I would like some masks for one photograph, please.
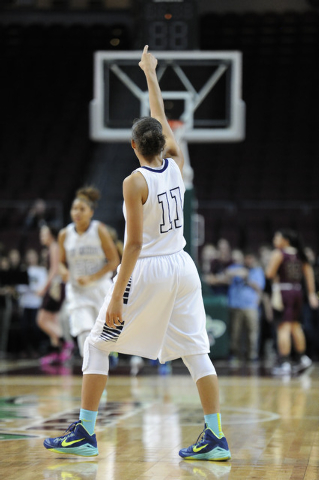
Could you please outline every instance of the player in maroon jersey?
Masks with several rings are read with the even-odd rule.
[[[273,281],[273,290],[274,308],[280,312],[279,319],[277,323],[277,344],[279,359],[278,365],[274,367],[273,374],[291,374],[291,372],[297,372],[310,366],[312,362],[310,358],[305,355],[306,345],[305,336],[300,323],[302,306],[302,287],[301,283],[303,276],[305,279],[309,303],[312,308],[318,308],[318,298],[315,292],[315,286],[313,270],[303,250],[300,239],[297,233],[292,230],[279,230],[274,237],[273,242],[275,249],[272,253],[266,272],[267,278]],[[292,368],[290,361],[291,349],[292,342],[297,356],[297,364]]]

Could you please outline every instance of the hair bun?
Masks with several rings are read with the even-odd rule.
[[[101,196],[100,191],[96,188],[92,186],[86,186],[81,188],[76,191],[76,198],[84,198],[95,206],[97,202],[100,198]]]
[[[132,138],[136,143],[138,149],[142,155],[150,157],[158,155],[163,151],[165,144],[165,137],[162,131],[162,126],[160,122],[152,117],[143,117],[134,121],[132,133]]]

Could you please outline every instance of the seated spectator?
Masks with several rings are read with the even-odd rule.
[[[216,247],[212,244],[207,244],[202,248],[201,257],[202,263],[201,267],[202,273],[207,274],[211,273],[211,269],[212,263],[216,260],[218,255]]]
[[[9,258],[5,255],[3,255],[0,260],[0,271],[8,271],[10,269],[10,265]]]
[[[18,249],[12,248],[14,249],[9,250],[8,255],[9,264],[9,268],[12,270],[17,270],[20,268],[21,264],[21,257],[20,253]]]
[[[37,252],[31,248],[26,252],[25,259],[29,281],[29,285],[18,285],[16,288],[19,294],[19,304],[22,309],[21,324],[22,335],[24,346],[24,354],[28,357],[38,357],[39,355],[40,341],[45,339],[45,335],[41,331],[37,325],[36,320],[38,310],[40,307],[43,299],[36,293],[45,286],[47,279],[47,271],[45,267],[39,265],[39,257]]]
[[[6,354],[9,341],[9,332],[11,323],[13,319],[17,319],[19,322],[19,309],[17,297],[16,285],[21,284],[27,285],[29,281],[26,269],[21,263],[21,260],[19,251],[15,249],[11,249],[8,254],[1,257],[0,268],[0,329],[1,333],[0,340],[0,349],[1,355]]]
[[[228,283],[223,282],[223,274],[226,268],[231,265],[232,261],[232,257],[231,250],[229,242],[225,239],[220,239],[217,244],[217,251],[214,257],[211,262],[210,272],[207,272],[207,274],[212,274],[211,281],[208,280],[208,284],[210,285],[212,290],[214,294],[219,295],[227,295],[228,287]],[[218,276],[220,281],[214,281],[218,280]],[[219,277],[220,273],[222,275]]]
[[[214,275],[215,274],[219,273],[225,270],[232,262],[232,254],[230,245],[227,239],[220,239],[217,244],[217,255],[212,262],[211,267],[211,271]]]
[[[36,199],[32,205],[25,218],[24,224],[24,228],[27,230],[34,229],[38,229],[48,221],[46,213],[47,208],[46,203],[43,199]]]

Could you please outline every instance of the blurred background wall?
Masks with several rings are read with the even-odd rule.
[[[117,230],[119,237],[123,235],[122,201],[121,182],[136,166],[129,145],[97,144],[89,139],[89,103],[93,97],[93,53],[98,50],[130,50],[138,48],[147,40],[144,34],[146,1],[110,0],[3,0],[0,9],[0,54],[1,60],[0,93],[2,126],[0,132],[0,240],[3,249],[39,247],[36,215],[33,207],[36,199],[45,200],[45,216],[61,226],[69,222],[69,209],[75,190],[85,183],[94,182],[102,191],[102,199],[95,216]],[[317,251],[319,242],[318,201],[319,181],[318,98],[319,10],[316,0],[266,0],[196,1],[197,15],[193,20],[196,36],[193,47],[202,50],[240,50],[243,54],[243,96],[247,110],[246,140],[239,143],[194,144],[189,146],[198,211],[205,221],[203,243],[215,243],[222,237],[227,238],[233,247],[258,249],[261,244],[269,244],[276,228],[293,227],[302,233],[307,244]]]

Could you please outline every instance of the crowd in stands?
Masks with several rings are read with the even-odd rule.
[[[211,295],[221,295],[227,298],[229,314],[229,339],[230,365],[239,365],[242,361],[257,364],[261,361],[274,360],[278,354],[277,343],[276,316],[279,312],[274,309],[271,286],[266,274],[273,249],[273,245],[261,245],[257,252],[248,251],[244,252],[236,248],[232,249],[227,239],[221,238],[216,245],[206,244],[201,250],[201,263],[199,267],[203,283]],[[39,328],[36,319],[42,301],[41,292],[48,279],[48,248],[42,245],[39,238],[39,249],[6,249],[4,245],[0,245],[0,307],[2,317],[6,306],[6,299],[9,295],[12,303],[10,327],[3,355],[11,355],[22,358],[40,358],[48,352],[50,343],[47,335]],[[308,300],[306,284],[302,281],[302,314],[300,320],[307,343],[306,354],[313,361],[319,360],[319,319],[318,310],[311,307]],[[26,221],[27,227],[40,230],[45,221],[43,205],[38,201]],[[313,249],[306,247],[305,252],[314,272],[315,290],[319,292],[319,259]],[[72,342],[64,309],[61,309],[61,320],[65,339]],[[116,232],[110,229],[111,234],[116,241]]]
[[[267,278],[267,272],[274,249],[273,245],[261,245],[257,252],[248,251],[244,252],[236,248],[232,250],[229,242],[223,238],[218,241],[216,245],[206,243],[201,252],[201,265],[202,279],[213,295],[223,295],[227,297],[230,321],[230,362],[235,365],[242,361],[255,362],[278,357],[277,338],[277,326],[280,322],[282,314],[274,303],[273,289],[275,284]],[[319,360],[319,322],[318,309],[311,306],[309,302],[306,282],[304,277],[301,282],[302,300],[301,316],[297,319],[301,324],[306,340],[306,354],[312,360]],[[314,275],[315,292],[319,292],[319,260],[312,248],[306,246],[304,250]]]

